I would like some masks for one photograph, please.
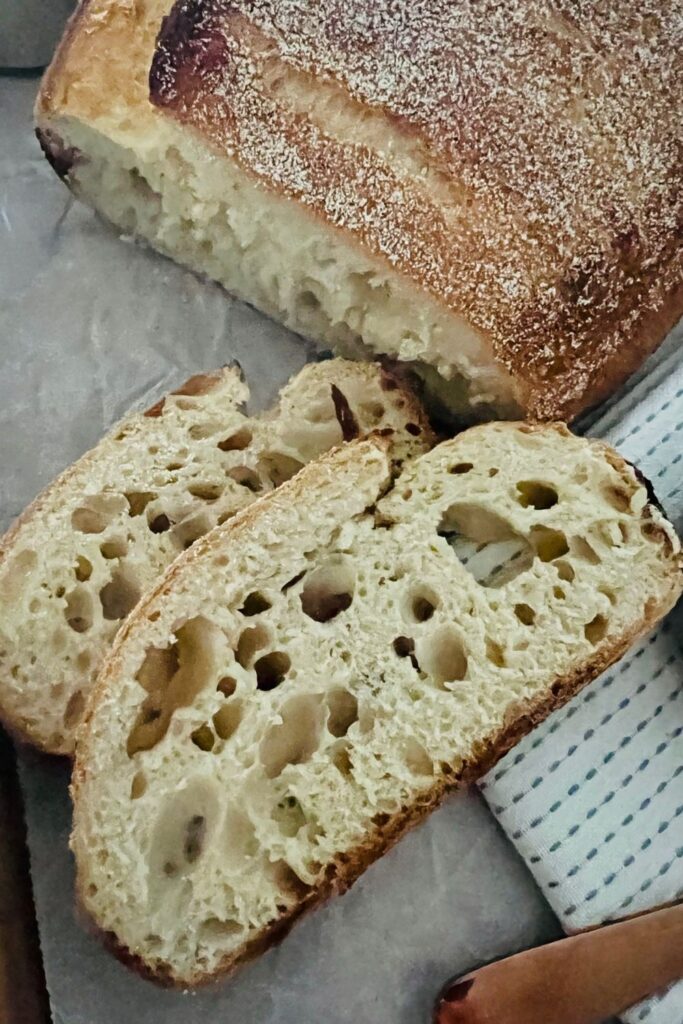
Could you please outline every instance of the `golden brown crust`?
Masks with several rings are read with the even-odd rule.
[[[672,555],[670,535],[663,530],[658,538],[673,566],[669,589],[659,601],[647,601],[642,617],[628,632],[616,638],[608,638],[597,646],[591,656],[570,672],[557,677],[543,693],[533,700],[509,709],[507,720],[502,728],[477,744],[470,758],[457,768],[443,767],[442,773],[414,803],[391,816],[376,816],[374,830],[355,848],[340,855],[327,866],[319,883],[303,895],[299,903],[250,939],[237,953],[226,957],[222,967],[208,977],[199,973],[194,977],[175,978],[167,967],[155,968],[123,946],[109,933],[103,934],[92,921],[94,930],[119,959],[149,979],[166,986],[186,987],[206,984],[231,975],[238,968],[283,939],[299,918],[335,895],[345,892],[374,861],[380,858],[408,831],[417,825],[453,791],[475,781],[488,771],[518,742],[549,715],[563,706],[585,686],[618,660],[635,641],[646,633],[673,607],[683,587],[683,554]],[[164,592],[170,589],[187,561],[204,557],[220,543],[223,531],[238,532],[247,530],[259,515],[264,502],[273,501],[272,496],[266,496],[245,509],[229,523],[205,536],[174,562],[157,586],[146,596],[119,632],[112,654],[99,679],[80,729],[71,787],[74,804],[87,777],[90,754],[88,749],[90,721],[118,668],[120,650],[139,619],[145,619]],[[571,434],[565,424],[500,423],[500,430],[514,429],[529,433],[554,431],[561,437]],[[590,441],[592,445],[607,455],[615,469],[628,477],[630,464],[601,441]],[[301,493],[301,483],[296,478],[285,486],[290,497]],[[648,503],[640,514],[645,521],[651,520],[654,508]],[[386,448],[386,440],[372,436],[366,443]],[[84,906],[81,880],[77,878],[77,899]],[[486,430],[484,425],[469,430]]]
[[[560,1],[553,10],[533,2],[521,20],[518,0],[496,7],[435,3],[427,16],[421,5],[372,4],[362,45],[358,33],[358,6],[324,2],[190,0],[175,5],[161,32],[150,78],[152,101],[281,194],[290,197],[413,280],[473,326],[516,380],[520,400],[533,418],[571,417],[608,394],[636,368],[683,311],[681,228],[683,217],[679,124],[672,98],[681,92],[681,78],[673,76],[668,34],[676,32],[673,12],[646,5],[637,11],[625,0],[608,16],[596,9],[583,12],[581,21]],[[348,128],[338,133],[295,106],[294,92],[315,99],[317,89],[331,91],[352,117],[358,109],[371,114],[429,169],[424,183]]]

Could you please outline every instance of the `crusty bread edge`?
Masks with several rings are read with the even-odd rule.
[[[284,939],[300,917],[350,888],[369,866],[391,849],[407,832],[422,822],[450,793],[477,780],[490,769],[531,730],[564,705],[615,662],[673,608],[683,589],[683,554],[673,552],[671,535],[659,526],[657,535],[669,558],[674,554],[669,590],[658,602],[647,602],[642,618],[620,637],[604,640],[589,658],[568,673],[557,677],[542,696],[509,708],[503,726],[475,746],[472,757],[463,763],[459,770],[439,775],[431,787],[412,803],[376,825],[361,844],[328,863],[323,879],[300,899],[299,903],[252,937],[238,952],[228,955],[214,973],[177,977],[165,966],[155,968],[122,944],[116,935],[99,927],[87,910],[82,879],[76,874],[75,897],[78,916],[88,931],[97,937],[114,956],[141,976],[165,987],[185,989],[208,985],[231,977],[238,969]],[[172,581],[187,560],[192,560],[214,546],[220,531],[247,529],[263,504],[272,500],[283,488],[252,503],[226,524],[210,532],[174,561],[157,585],[146,595],[118,632],[110,657],[93,690],[79,731],[70,793],[74,801],[87,774],[89,721],[119,659],[119,650],[138,617],[143,617],[146,609]],[[651,497],[640,514],[641,520],[649,521],[653,505],[661,510],[650,481],[609,445],[589,437],[589,444],[600,449],[618,472],[633,469]],[[553,429],[562,437],[571,433],[564,423],[520,425],[528,433]],[[371,435],[367,440],[386,451],[389,443],[383,438]],[[296,479],[282,486],[287,489],[299,486]],[[519,423],[504,423],[499,426],[520,429]],[[469,428],[474,431],[486,429],[486,424]]]
[[[52,58],[42,77],[34,106],[34,116],[37,120],[42,115],[47,115],[56,111],[53,105],[53,87],[56,80],[64,73],[69,57],[69,53],[73,40],[80,31],[82,26],[87,20],[91,0],[78,0],[77,5],[67,20],[64,29]]]

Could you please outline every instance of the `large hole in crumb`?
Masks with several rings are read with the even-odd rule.
[[[517,603],[514,607],[514,612],[519,621],[526,626],[531,626],[535,623],[536,614],[535,610],[529,605],[526,603]]]
[[[297,314],[303,318],[309,315],[317,313],[321,305],[320,299],[316,296],[314,292],[309,289],[303,291],[298,294],[295,301]]]
[[[154,500],[157,496],[154,492],[133,491],[124,493],[129,507],[128,512],[129,516],[136,517],[142,515],[150,501]]]
[[[211,420],[203,422],[195,423],[190,426],[188,432],[189,436],[194,440],[203,440],[215,434],[221,429],[222,424]]]
[[[408,737],[404,743],[404,760],[409,770],[415,775],[428,776],[433,775],[434,768],[432,759],[429,756],[424,746],[412,737]]]
[[[212,502],[218,499],[222,494],[225,486],[221,483],[205,481],[195,481],[187,487],[189,494],[203,501]]]
[[[92,564],[88,559],[81,555],[76,557],[76,563],[74,569],[74,573],[77,580],[84,582],[91,578],[92,570]]]
[[[247,595],[242,606],[239,610],[241,614],[247,617],[255,616],[271,608],[271,602],[258,590]]]
[[[354,694],[344,688],[334,688],[328,692],[327,701],[329,710],[327,724],[328,731],[337,738],[345,736],[351,726],[358,718],[358,703]]]
[[[227,699],[235,693],[237,686],[237,681],[232,677],[228,676],[224,676],[219,679],[216,689],[221,692]]]
[[[221,633],[213,624],[200,616],[188,621],[175,632],[175,643],[164,649],[149,647],[136,678],[147,694],[127,741],[127,750],[129,757],[140,751],[152,749],[166,734],[174,711],[180,707],[189,706],[212,677],[215,660],[215,648]]]
[[[141,771],[137,771],[133,777],[131,784],[131,791],[130,795],[132,800],[139,799],[145,792],[147,788],[147,779],[145,773]]]
[[[215,714],[212,720],[215,731],[219,738],[223,740],[228,740],[234,734],[241,722],[243,713],[243,705],[241,700],[237,699],[226,702]]]
[[[254,664],[258,690],[269,691],[277,687],[284,679],[291,665],[289,656],[285,652],[273,651],[257,659]]]
[[[113,573],[110,581],[100,590],[99,594],[103,615],[106,620],[121,620],[129,614],[138,602],[141,593],[138,585],[130,570],[126,568],[120,568]]]
[[[67,729],[71,729],[75,727],[82,717],[85,706],[85,699],[81,690],[76,690],[68,700],[63,717],[64,724]]]
[[[407,657],[413,653],[415,648],[415,641],[410,637],[404,636],[402,635],[395,638],[393,642],[393,648],[398,657],[402,658]]]
[[[608,625],[608,621],[606,617],[599,613],[584,626],[584,633],[588,641],[594,645],[600,642],[606,636]]]
[[[332,762],[343,777],[350,777],[353,773],[353,766],[350,755],[349,746],[344,743],[340,743],[331,748],[330,753],[330,757]]]
[[[462,639],[456,629],[448,624],[438,628],[420,642],[418,648],[418,660],[422,669],[439,685],[462,680],[466,675],[468,663]]]
[[[192,732],[191,737],[192,743],[204,752],[209,752],[213,749],[215,741],[215,735],[208,723],[204,723]]]
[[[201,511],[192,515],[176,524],[173,528],[172,532],[173,536],[185,550],[189,548],[195,541],[208,532],[212,528],[213,523],[207,512]]]
[[[259,470],[270,480],[275,488],[294,477],[304,465],[302,461],[280,452],[271,451],[263,453],[258,462]]]
[[[402,607],[403,618],[408,622],[421,623],[429,621],[440,604],[440,598],[433,589],[426,586],[420,586],[410,590],[403,600]]]
[[[517,483],[517,499],[520,505],[524,507],[531,507],[537,510],[546,510],[557,504],[558,500],[558,493],[554,486],[537,480],[525,480]]]
[[[255,493],[260,492],[263,488],[263,482],[257,472],[249,467],[245,466],[238,466],[227,471],[227,476],[234,480],[238,484]]]
[[[305,897],[310,891],[311,886],[302,881],[288,863],[282,860],[271,865],[270,871],[272,879],[281,893],[286,897],[299,901]]]
[[[88,496],[82,500],[81,505],[74,510],[71,516],[71,524],[74,530],[87,534],[100,533],[123,512],[127,509],[127,501],[122,495],[114,494],[100,494]]]
[[[235,653],[235,657],[238,664],[245,669],[251,668],[256,652],[267,644],[269,639],[269,632],[262,626],[259,625],[243,630],[239,637]]]
[[[566,561],[558,561],[553,564],[560,579],[567,582],[572,582],[575,577],[575,573],[571,564]]]
[[[306,615],[318,622],[326,623],[347,609],[352,603],[355,586],[355,573],[350,562],[337,555],[307,575],[300,597],[302,609]]]
[[[568,553],[569,547],[565,534],[561,531],[541,526],[537,526],[531,529],[530,540],[540,560],[544,562],[550,562]]]
[[[486,656],[489,661],[498,667],[504,667],[506,663],[505,655],[503,647],[496,641],[489,637],[487,637],[485,643]]]
[[[534,551],[527,539],[513,529],[507,521],[491,510],[477,504],[460,502],[449,506],[444,512],[438,527],[438,534],[446,539],[460,562],[481,586],[488,587],[501,587],[529,569],[533,563]]]
[[[240,451],[246,449],[252,441],[252,431],[245,426],[240,428],[218,443],[217,447],[222,451],[226,452],[231,451]]]
[[[577,536],[571,539],[571,547],[572,553],[592,565],[598,565],[601,561],[600,557],[588,541],[584,537]]]
[[[259,753],[261,762],[268,778],[276,778],[287,765],[301,764],[307,761],[318,748],[323,721],[323,709],[320,695],[299,695],[288,700],[280,710],[282,723],[270,727],[260,744]]]
[[[84,587],[77,587],[67,595],[64,613],[67,623],[75,632],[84,633],[93,625],[93,600],[89,591]]]
[[[127,541],[125,537],[112,537],[100,545],[100,552],[105,559],[110,560],[124,557],[127,553],[128,547]]]
[[[169,531],[171,523],[169,518],[164,512],[150,516],[148,519],[149,530],[155,534],[159,534]]]

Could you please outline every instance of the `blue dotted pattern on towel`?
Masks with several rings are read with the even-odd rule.
[[[567,932],[624,916],[683,896],[683,608],[679,607],[656,631],[517,746],[481,783],[482,791],[496,817],[528,864]],[[605,437],[653,481],[658,497],[681,534],[683,526],[683,333],[680,329],[629,392],[611,406],[602,418],[587,424],[591,435]],[[623,1014],[627,1024],[683,1024],[683,982]]]

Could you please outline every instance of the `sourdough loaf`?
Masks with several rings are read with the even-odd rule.
[[[75,728],[82,715],[88,692],[117,630],[140,597],[175,556],[204,533],[296,473],[302,465],[343,440],[376,429],[391,433],[395,461],[428,448],[432,438],[421,408],[409,389],[376,365],[332,360],[306,366],[282,391],[277,407],[260,417],[247,417],[242,409],[249,392],[237,366],[197,376],[146,412],[132,415],[114,427],[102,441],[48,487],[0,541],[0,711],[8,724],[30,741],[53,753],[72,752]]]
[[[334,0],[183,0],[175,5],[154,46],[169,0],[90,0],[79,7],[43,83],[37,106],[38,133],[48,158],[74,191],[122,229],[208,276],[307,337],[355,355],[382,353],[417,366],[436,396],[459,413],[568,419],[613,391],[660,341],[683,310],[681,111],[683,80],[677,69],[681,29],[677,4],[619,0],[608,5],[508,1],[489,3],[338,2]]]
[[[79,738],[72,790],[75,808],[72,845],[77,861],[79,898],[124,958],[159,980],[191,985],[232,969],[282,936],[301,913],[351,882],[458,782],[487,768],[523,733],[617,658],[631,642],[670,608],[681,590],[682,564],[678,539],[629,465],[607,446],[573,437],[564,427],[500,424],[473,428],[408,463],[394,483],[383,438],[355,442],[310,464],[284,486],[207,535],[177,560],[127,620],[103,669]]]

